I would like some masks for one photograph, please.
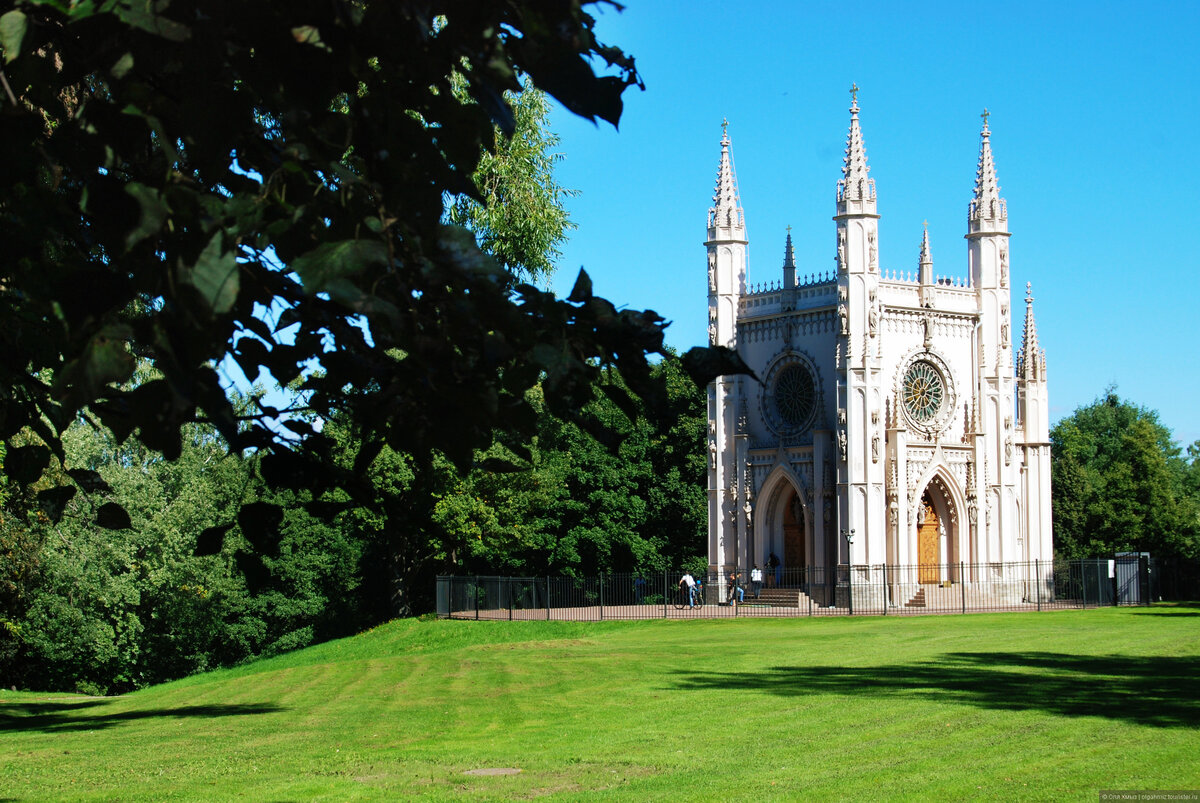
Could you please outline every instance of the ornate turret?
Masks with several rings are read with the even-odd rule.
[[[920,250],[919,263],[919,280],[921,285],[929,285],[933,283],[932,263],[927,220],[924,224],[923,237]]]
[[[982,115],[984,121],[981,133],[981,145],[973,198],[969,206],[969,230],[973,232],[983,229],[995,231],[1004,231],[1007,218],[1006,202],[999,196],[1000,188],[997,181],[990,143],[990,131],[987,121],[990,113],[985,109]]]
[[[853,84],[851,91],[852,95],[852,103],[850,107],[851,119],[844,159],[843,176],[837,186],[838,215],[854,212],[875,212],[875,182],[870,178],[865,146],[859,124],[857,98],[858,86]]]
[[[783,282],[783,287],[788,288],[795,287],[796,283],[795,273],[796,271],[795,258],[791,233],[791,227],[789,224],[787,231],[783,268],[784,277]]]
[[[1028,381],[1045,380],[1045,356],[1044,351],[1040,349],[1033,309],[1033,298],[1031,290],[1031,283],[1027,282],[1026,307],[1022,347],[1019,352],[1017,374],[1019,378]]]
[[[722,124],[721,156],[713,199],[715,205],[710,208],[708,216],[709,240],[717,239],[715,229],[741,230],[734,239],[744,239],[744,215],[741,207],[733,161],[730,150],[730,141],[727,130],[728,122],[726,119]]]

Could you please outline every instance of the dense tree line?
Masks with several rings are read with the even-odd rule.
[[[1110,388],[1102,397],[1058,422],[1051,431],[1053,520],[1056,554],[1068,558],[1102,557],[1125,551],[1150,552],[1154,557],[1180,560],[1193,564],[1200,562],[1200,440],[1183,451],[1154,412],[1122,399]]]
[[[361,631],[392,616],[430,610],[436,573],[580,574],[666,567],[704,554],[704,396],[671,355],[655,368],[667,389],[668,418],[654,418],[642,404],[629,415],[607,397],[595,400],[586,412],[615,434],[607,445],[572,422],[543,413],[523,471],[502,470],[518,459],[499,443],[477,456],[476,467],[461,473],[450,460],[434,455],[431,470],[419,471],[413,456],[384,449],[366,472],[375,494],[369,501],[326,506],[327,516],[314,515],[303,492],[273,489],[263,479],[261,458],[232,454],[215,429],[195,423],[184,430],[179,458],[171,461],[133,439],[119,442],[106,430],[80,419],[64,432],[67,465],[94,473],[92,493],[72,495],[51,518],[34,500],[42,488],[5,483],[0,532],[0,683],[28,688],[116,692]],[[94,524],[98,506],[118,503],[130,514],[127,528],[103,529]],[[196,555],[197,543],[211,528],[226,529],[218,552]],[[354,439],[352,422],[334,419],[323,430],[335,443]],[[273,532],[261,533],[263,512],[282,511],[265,523]],[[241,508],[239,523],[229,526],[229,511]]]

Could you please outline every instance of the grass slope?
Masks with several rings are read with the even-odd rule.
[[[214,672],[113,699],[0,692],[0,799],[254,800],[504,799],[557,795],[569,799],[643,800],[688,797],[698,800],[1003,798],[1096,800],[1097,789],[1200,789],[1199,606],[886,619],[708,620],[597,623],[397,621],[365,634],[232,670]],[[464,770],[520,767],[519,775],[474,778]]]

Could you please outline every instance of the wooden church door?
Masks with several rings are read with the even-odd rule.
[[[927,494],[922,499],[922,510],[923,514],[919,525],[918,536],[918,543],[919,583],[935,583],[940,582],[939,561],[939,520]]]

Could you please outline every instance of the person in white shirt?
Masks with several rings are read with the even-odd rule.
[[[695,581],[690,572],[685,570],[684,574],[679,583],[680,590],[686,589],[688,597],[688,603],[689,607],[694,607],[695,597]]]
[[[756,599],[760,597],[760,591],[762,586],[763,576],[762,570],[755,563],[751,572],[751,578],[753,594]]]

